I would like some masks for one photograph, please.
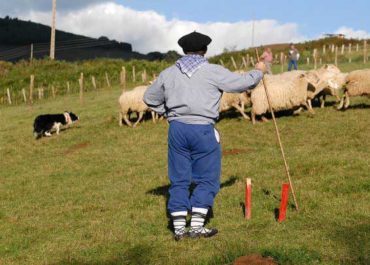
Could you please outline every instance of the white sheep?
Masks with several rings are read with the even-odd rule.
[[[220,107],[219,112],[223,112],[233,108],[237,109],[242,115],[245,119],[250,120],[250,118],[245,114],[244,110],[246,105],[250,103],[250,96],[248,96],[247,92],[239,93],[241,94],[235,93],[230,93],[224,92],[221,98]]]
[[[369,96],[370,94],[370,69],[364,69],[362,70],[358,70],[350,72],[347,76],[345,80],[345,85],[344,94],[337,108],[338,110],[342,109],[344,110],[348,108],[350,104],[350,97],[359,96]]]
[[[339,89],[343,83],[343,76],[346,74],[343,74],[336,65],[328,64],[317,70],[305,71],[296,71],[288,72],[281,74],[282,77],[289,78],[293,78],[300,75],[304,75],[308,82],[307,92],[307,102],[311,109],[312,107],[311,100],[318,98],[320,101],[322,107],[324,107],[326,95],[330,95],[335,96],[339,102],[338,93]]]
[[[312,113],[314,112],[307,103],[307,92],[308,82],[306,78],[302,73],[295,76],[284,74],[279,75],[266,75],[264,78],[271,102],[272,108],[275,111],[299,109],[299,107],[304,106]],[[269,112],[269,106],[262,82],[252,91],[251,96],[252,108],[251,115],[253,125],[256,121],[256,115],[262,115]]]
[[[143,117],[145,112],[150,110],[148,106],[144,103],[143,98],[145,92],[148,86],[139,86],[130,91],[123,91],[119,99],[120,108],[119,117],[119,125],[122,126],[122,120],[124,120],[127,125],[131,127],[136,127]],[[129,119],[129,114],[133,112],[137,112],[138,117],[137,121],[132,125]],[[151,112],[153,121],[155,124],[154,112]]]
[[[346,74],[345,73],[341,73],[340,69],[336,66],[332,64],[327,64],[317,70],[313,70],[308,72],[315,74],[319,78],[319,82],[315,86],[315,90],[312,94],[308,96],[310,100],[315,98],[319,99],[321,108],[323,108],[325,105],[326,96],[330,95],[331,96],[335,96],[338,102],[340,100],[339,96],[339,92],[340,88],[342,88]]]

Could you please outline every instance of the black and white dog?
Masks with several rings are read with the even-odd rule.
[[[34,125],[34,135],[37,140],[43,136],[51,136],[51,132],[54,128],[59,135],[60,129],[63,126],[70,125],[79,120],[78,116],[71,112],[65,112],[62,114],[52,114],[40,115],[35,118]]]

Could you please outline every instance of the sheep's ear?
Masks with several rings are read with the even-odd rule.
[[[329,67],[328,63],[327,65],[326,63],[323,68],[326,69],[330,68]]]

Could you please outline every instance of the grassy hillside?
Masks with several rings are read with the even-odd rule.
[[[26,89],[28,95],[30,79],[31,74],[35,75],[35,82],[34,97],[37,98],[37,88],[43,88],[46,92],[46,96],[51,95],[51,85],[57,89],[59,95],[64,95],[67,91],[67,82],[69,82],[73,93],[77,93],[79,89],[78,81],[80,73],[84,73],[86,90],[91,90],[93,86],[91,79],[94,75],[96,79],[98,89],[107,87],[105,73],[108,73],[111,85],[118,85],[120,82],[120,71],[124,65],[127,72],[127,86],[130,87],[143,83],[141,75],[145,70],[147,74],[147,80],[152,80],[153,75],[157,75],[164,69],[172,64],[177,59],[176,54],[171,54],[167,59],[160,61],[134,60],[127,61],[118,59],[100,59],[76,62],[72,63],[63,61],[36,60],[31,63],[23,61],[14,64],[5,62],[0,62],[0,104],[7,104],[6,96],[6,89],[9,88],[14,103],[22,103],[22,97],[21,90]],[[352,62],[348,61],[348,54],[339,56],[338,61],[338,66],[342,71],[347,72],[355,69],[370,68],[370,61],[364,64],[361,52],[354,52],[351,54]],[[221,59],[225,66],[231,70],[235,70],[231,60],[232,56],[234,58],[238,68],[242,63],[242,55],[244,58],[248,54],[253,55],[252,52],[241,51],[241,52],[223,54],[222,57],[217,56],[210,58],[210,63],[220,63]],[[283,68],[277,61],[273,66],[273,73],[279,73],[287,70],[287,63],[284,63]],[[299,68],[306,70],[313,69],[314,66],[311,60],[309,65],[303,58],[299,63]],[[317,63],[317,67],[321,67],[323,63],[334,63],[329,53],[328,58]],[[136,80],[134,83],[132,72],[135,66]],[[247,67],[241,67],[245,70],[252,69],[252,64]]]
[[[95,77],[98,89],[107,88],[105,72],[108,74],[111,85],[118,85],[120,82],[120,73],[123,65],[125,66],[127,75],[127,86],[132,87],[142,83],[142,74],[145,70],[147,74],[147,80],[152,80],[154,75],[170,65],[169,62],[163,61],[132,60],[128,61],[108,59],[99,59],[95,60],[72,63],[62,61],[36,60],[31,64],[25,61],[19,62],[15,64],[10,63],[0,62],[0,104],[5,103],[6,97],[6,89],[9,88],[12,95],[13,103],[22,103],[22,97],[21,90],[26,89],[28,98],[29,93],[30,75],[35,75],[35,81],[34,98],[37,98],[37,88],[43,88],[46,92],[45,96],[51,97],[51,85],[57,89],[59,95],[63,95],[67,93],[67,82],[70,82],[71,93],[78,93],[79,89],[79,85],[78,81],[80,73],[84,73],[85,79],[85,90],[92,90],[93,86],[91,78]],[[133,67],[135,67],[136,81],[133,81]]]
[[[273,257],[281,264],[370,264],[368,234],[370,230],[369,191],[369,161],[370,101],[366,98],[357,98],[347,112],[339,112],[330,107],[318,110],[314,118],[304,113],[298,117],[281,116],[278,120],[301,210],[297,212],[289,207],[286,222],[279,224],[274,219],[274,209],[279,207],[280,185],[286,181],[272,123],[263,123],[253,126],[235,115],[224,117],[217,126],[221,133],[224,154],[222,168],[222,188],[216,199],[213,218],[210,223],[221,231],[215,238],[175,242],[167,227],[166,204],[168,183],[167,170],[166,122],[154,124],[149,120],[135,129],[118,127],[116,102],[121,90],[117,86],[113,90],[88,93],[83,104],[73,95],[29,106],[23,105],[0,109],[0,171],[0,264],[51,264],[55,265],[68,264],[80,265],[95,264],[230,264],[238,256],[256,253]],[[35,141],[32,136],[32,121],[37,114],[61,112],[66,109],[76,112],[81,118],[80,123],[56,136]],[[247,176],[253,179],[253,212],[251,221],[244,221],[241,205],[244,197],[244,180]]]

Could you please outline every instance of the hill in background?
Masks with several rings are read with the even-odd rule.
[[[162,60],[168,57],[178,57],[177,53],[172,51],[165,54],[158,52],[143,54],[133,51],[132,45],[129,43],[115,41],[103,36],[97,39],[74,34],[58,30],[56,32],[56,59],[70,61],[83,60],[99,58],[134,59],[155,60]],[[14,18],[5,17],[0,19],[0,60],[9,61],[17,61],[23,59],[29,59],[31,54],[31,44],[33,44],[33,57],[39,59],[48,56],[49,52],[51,27],[29,21],[25,21]]]

